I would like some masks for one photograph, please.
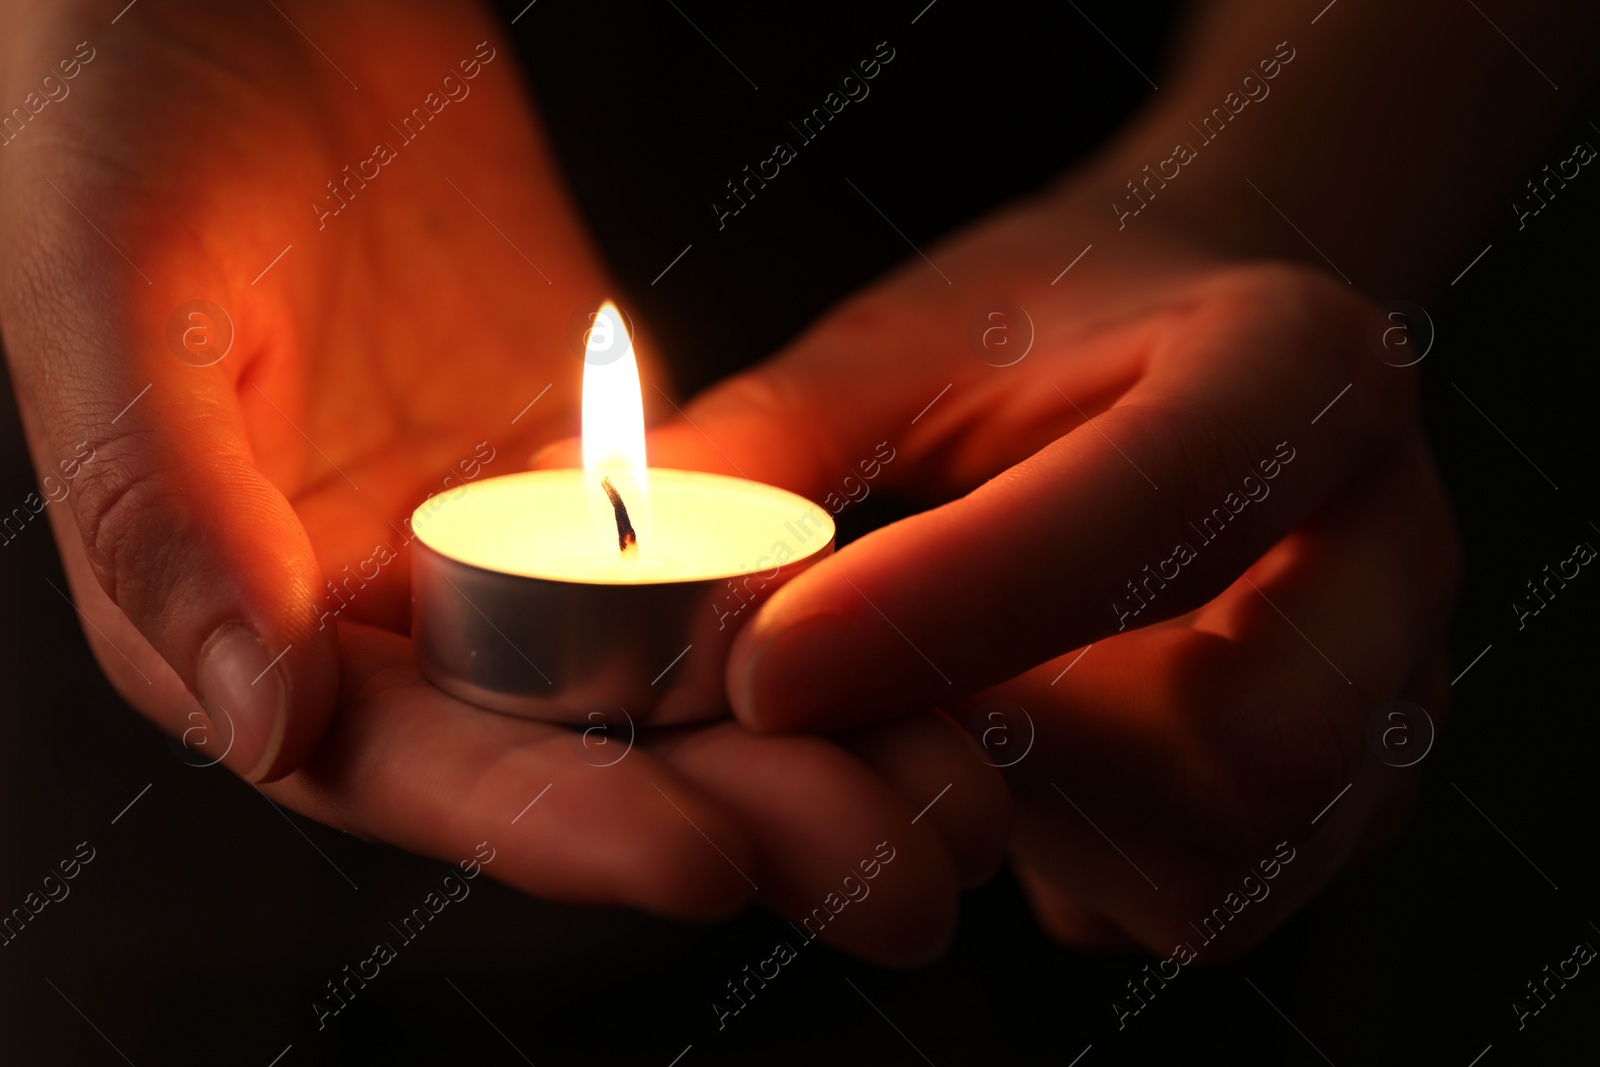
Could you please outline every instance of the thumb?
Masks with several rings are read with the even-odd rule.
[[[112,260],[60,219],[58,228],[34,263],[12,264],[3,284],[5,337],[33,455],[46,495],[68,506],[51,509],[52,524],[95,648],[112,680],[125,683],[130,665],[143,680],[119,687],[125,697],[172,732],[184,732],[184,709],[174,710],[170,679],[165,689],[136,665],[146,641],[211,715],[226,765],[254,782],[278,778],[296,769],[318,741],[330,716],[338,684],[335,628],[319,620],[314,598],[324,582],[306,534],[285,496],[257,470],[230,374],[218,366],[196,366],[175,357],[164,341],[169,293]],[[33,269],[37,299],[18,301],[15,272]],[[239,353],[266,346],[240,326]]]
[[[106,597],[173,670],[211,716],[216,742],[207,752],[227,750],[222,762],[252,782],[276,779],[297,769],[319,740],[333,709],[338,674],[336,632],[315,605],[323,579],[307,536],[285,496],[257,470],[247,447],[232,393],[223,380],[197,386],[158,377],[111,433],[96,434],[91,426],[56,427],[48,438],[76,437],[92,448],[72,488],[72,523],[57,531],[81,543],[61,546],[79,555]],[[137,686],[127,696],[158,721],[171,715],[170,706],[145,707]]]
[[[824,412],[822,382],[801,372],[811,369],[796,365],[793,357],[784,357],[733,377],[704,393],[683,409],[673,405],[674,417],[650,433],[646,444],[652,466],[703,470],[775,485],[820,501],[847,461],[851,445],[840,436],[848,431]]]

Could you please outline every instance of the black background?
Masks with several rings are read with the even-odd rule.
[[[1525,581],[1599,535],[1592,458],[1598,179],[1584,174],[1520,233],[1511,217],[1472,244],[1494,246],[1459,283],[1401,295],[1427,307],[1439,337],[1424,366],[1426,415],[1469,550],[1465,594],[1453,641],[1457,672],[1490,647],[1456,686],[1451,725],[1425,761],[1420,817],[1398,846],[1343,878],[1263,947],[1230,966],[1186,970],[1120,1033],[1110,1005],[1145,960],[1076,955],[1044,940],[1007,875],[966,897],[961,935],[941,963],[910,973],[882,972],[813,946],[720,1033],[708,1004],[726,979],[766,954],[785,926],[763,912],[714,929],[669,924],[630,914],[551,907],[481,880],[319,1033],[310,1004],[439,881],[447,869],[280,812],[225,771],[186,766],[166,738],[125,707],[94,667],[71,608],[44,580],[66,588],[43,520],[0,550],[0,842],[0,910],[10,910],[82,839],[98,851],[71,888],[0,952],[0,1063],[123,1063],[221,1063],[282,1063],[457,1062],[670,1064],[745,1063],[1053,1063],[1155,1063],[1199,1057],[1237,1063],[1470,1064],[1568,1062],[1593,1060],[1600,978],[1588,968],[1519,1033],[1511,1002],[1582,940],[1598,945],[1593,620],[1600,580],[1582,575],[1520,632],[1510,605]],[[574,4],[540,0],[511,28],[579,197],[636,314],[649,323],[685,394],[769,353],[829,303],[909,254],[905,243],[849,185],[853,181],[919,246],[1039,182],[1090,149],[1137,105],[1149,86],[1074,9],[941,0],[911,25],[924,0],[865,10],[849,4]],[[710,202],[883,39],[898,51],[871,89],[719,233]],[[1085,1],[1080,7],[1144,70],[1159,71],[1166,10]],[[0,424],[0,502],[9,507],[35,487],[9,397]],[[1317,4],[1285,4],[1285,37],[1301,32]],[[1578,120],[1560,144],[1597,137]],[[649,284],[686,245],[693,247],[656,286]],[[1447,21],[1433,47],[1451,47]]]

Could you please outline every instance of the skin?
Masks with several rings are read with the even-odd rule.
[[[1381,764],[1365,740],[1369,720],[1392,698],[1411,699],[1442,724],[1448,695],[1444,640],[1460,562],[1452,519],[1417,418],[1416,373],[1369,339],[1382,314],[1363,294],[1422,294],[1443,286],[1484,244],[1480,234],[1545,162],[1571,154],[1548,143],[1580,125],[1564,108],[1583,99],[1600,19],[1575,5],[1537,4],[1496,15],[1498,27],[1562,87],[1559,94],[1470,6],[1342,1],[1314,25],[1268,0],[1198,4],[1175,65],[1148,108],[1093,160],[1052,187],[924,250],[879,283],[849,298],[768,363],[713,389],[651,441],[657,461],[744,473],[821,497],[887,440],[897,453],[872,484],[927,508],[861,539],[779,591],[743,630],[727,670],[737,717],[760,732],[825,731],[931,705],[975,721],[1017,798],[1011,854],[1044,929],[1072,946],[1141,946],[1164,957],[1185,940],[1218,963],[1255,944],[1355,858],[1393,837],[1410,809],[1416,773]],[[1198,136],[1187,125],[1225,101],[1286,36],[1295,55],[1239,114],[1132,217],[1127,182]],[[1191,527],[1260,477],[1281,446],[1295,454],[1213,542]],[[1227,900],[1282,844],[1294,852],[1259,903],[1231,907]],[[1001,321],[1009,348],[973,348],[997,298],[1026,309],[1034,340],[1015,311]],[[1198,552],[1137,601],[1126,586],[1172,557],[1181,540]],[[1213,946],[1191,924],[1222,906],[1238,914]],[[1131,621],[1112,606],[1147,601]],[[992,720],[994,700],[1022,709]]]
[[[1281,840],[1301,849],[1265,906],[1246,913],[1220,949],[1243,949],[1311,895],[1408,796],[1408,776],[1378,765],[1365,750],[1366,719],[1380,703],[1403,694],[1441,714],[1442,646],[1458,570],[1454,529],[1415,415],[1414,372],[1388,367],[1366,346],[1367,305],[1337,282],[1297,266],[1216,264],[1184,248],[1121,245],[1065,298],[1047,292],[1060,253],[1040,239],[1059,205],[1040,201],[928,254],[964,293],[946,303],[944,282],[923,263],[839,311],[828,330],[688,414],[750,477],[821,492],[884,438],[898,450],[877,481],[889,492],[942,488],[950,500],[864,537],[778,591],[740,634],[728,671],[738,716],[759,731],[835,730],[914,706],[938,706],[963,721],[1002,700],[1012,707],[988,753],[1004,764],[1035,730],[1032,751],[1007,770],[1018,806],[1011,851],[1047,928],[1076,945],[1140,944],[1163,953]],[[1015,304],[1048,308],[1029,356],[1007,369],[989,367],[964,346],[964,318],[1002,276]],[[1138,604],[1124,584],[1172,556],[1179,541],[1196,553],[1129,623],[1111,604]],[[1258,494],[1210,543],[1188,527],[1245,487]],[[890,338],[913,336],[934,356],[917,369],[873,365]],[[805,457],[768,448],[766,435],[806,431],[829,443]],[[886,403],[878,412],[828,403],[853,378]],[[698,432],[663,432],[654,451],[695,462]],[[1361,784],[1316,828],[1309,821],[1355,776]],[[1353,378],[1352,388],[1326,418],[1309,422]],[[952,388],[913,428],[910,420],[949,382]],[[1263,480],[1260,462],[1278,462],[1276,478]]]
[[[396,616],[404,589],[387,576],[338,620],[337,639],[314,629],[321,576],[355,560],[485,434],[483,411],[512,410],[554,378],[551,400],[576,397],[576,361],[534,364],[527,347],[605,289],[512,84],[480,80],[466,102],[320,234],[305,204],[390,119],[487,32],[469,9],[386,15],[388,54],[363,58],[351,9],[285,5],[311,38],[328,44],[362,95],[268,10],[238,26],[145,0],[124,49],[106,54],[30,139],[0,152],[0,316],[39,470],[89,435],[109,449],[52,519],[100,661],[128,699],[177,733],[202,643],[220,621],[241,617],[289,653],[290,725],[239,768],[275,780],[269,795],[337,826],[454,860],[494,836],[545,782],[552,791],[522,819],[491,873],[535,893],[689,915],[721,914],[753,892],[655,792],[668,793],[783,914],[806,911],[884,836],[906,840],[889,906],[840,916],[838,943],[877,960],[923,959],[949,931],[956,885],[992,869],[1007,807],[987,766],[943,718],[1003,698],[1029,710],[1036,744],[1008,773],[1018,806],[1011,853],[1045,929],[1078,946],[1141,944],[1162,954],[1283,840],[1297,855],[1205,958],[1241,952],[1400,822],[1412,782],[1366,754],[1364,725],[1381,702],[1405,694],[1443,717],[1441,642],[1458,569],[1451,521],[1416,422],[1414,374],[1377,361],[1365,335],[1373,310],[1240,179],[1247,175],[1369,293],[1419,292],[1472,254],[1472,237],[1565,117],[1500,35],[1465,8],[1342,0],[1312,31],[1265,0],[1201,4],[1158,102],[1080,172],[928,250],[951,284],[918,260],[846,302],[767,365],[715,389],[652,442],[655,463],[744,472],[821,498],[885,439],[898,450],[879,483],[930,508],[864,539],[778,593],[751,621],[729,666],[729,695],[741,722],[666,735],[602,776],[548,728],[482,715],[418,683]],[[1287,35],[1301,50],[1262,100],[1123,229],[1108,205]],[[1110,600],[1285,440],[1297,458],[1127,631],[1118,631]],[[12,2],[5,10],[7,100],[104,21],[103,11]],[[1497,21],[1574,99],[1591,65],[1595,14],[1531,4]],[[202,293],[238,312],[240,355],[197,377],[158,342],[171,308]],[[982,362],[966,341],[973,310],[1000,296],[1029,310],[1037,336],[1025,360],[1003,369]],[[504,443],[514,456],[572,428],[568,400],[541,404]],[[439,178],[450,176],[551,279],[544,297],[526,262]],[[148,287],[41,178],[48,175],[153,281]],[[472,374],[438,363],[474,322]],[[363,488],[353,492],[290,427],[285,413]],[[916,803],[953,780],[952,794],[907,830]],[[291,240],[295,259],[248,283]],[[151,392],[109,432],[110,419],[150,381]],[[1049,280],[1089,244],[1094,250],[1055,286]],[[842,742],[795,735],[847,728]]]
[[[898,858],[873,887],[880,904],[830,923],[823,938],[872,960],[905,965],[938,952],[953,931],[958,887],[985,879],[1001,861],[1010,803],[1002,781],[950,720],[924,711],[836,739],[757,737],[731,721],[645,734],[620,762],[564,728],[487,713],[443,695],[418,676],[406,632],[409,570],[397,524],[486,440],[496,456],[480,473],[509,473],[541,445],[576,428],[582,361],[562,345],[569,317],[613,291],[556,175],[512,60],[487,15],[470,3],[234,5],[145,0],[113,26],[103,4],[11,2],[0,8],[0,91],[18,102],[85,39],[95,56],[0,154],[0,322],[31,450],[41,477],[85,440],[96,450],[49,516],[93,652],[121,695],[157,724],[254,781],[272,800],[352,833],[454,862],[486,840],[497,850],[491,876],[551,900],[631,906],[682,919],[723,917],[754,899],[798,920],[885,840]],[[237,622],[281,659],[264,677],[282,681],[282,716],[252,721],[240,707],[199,715],[200,661],[214,632]],[[225,307],[236,334],[227,356],[207,367],[178,357],[166,337],[175,308],[198,298]],[[464,98],[447,104],[412,144],[389,129],[464,59],[493,51]],[[310,205],[382,138],[398,151],[337,216],[323,217]],[[323,579],[370,558],[379,542],[402,551],[333,618]],[[970,802],[911,818],[947,782]],[[513,425],[511,419],[549,385],[548,395]],[[646,349],[643,373],[665,380]]]

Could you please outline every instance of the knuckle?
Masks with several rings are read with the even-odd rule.
[[[1392,367],[1372,352],[1367,335],[1371,318],[1379,312],[1376,304],[1324,270],[1293,263],[1266,261],[1225,268],[1213,282],[1218,295],[1234,303],[1250,318],[1280,336],[1297,341],[1284,355],[1285,385],[1307,394],[1307,404],[1349,383],[1355,384],[1352,407],[1359,411],[1358,433],[1369,439],[1393,439],[1397,430],[1415,419],[1420,378],[1416,367]]]
[[[158,577],[166,571],[179,527],[185,523],[178,493],[169,473],[131,456],[137,444],[125,438],[102,446],[97,463],[85,468],[75,495],[75,512],[85,551],[96,578],[112,601],[125,610],[136,604],[147,610],[159,610]]]
[[[1214,284],[1219,290],[1237,300],[1293,319],[1332,312],[1360,320],[1372,306],[1368,300],[1323,270],[1292,262],[1270,260],[1251,262],[1225,268],[1218,272]]]

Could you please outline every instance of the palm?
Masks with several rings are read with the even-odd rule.
[[[737,713],[765,730],[830,729],[921,702],[970,718],[1014,784],[1019,816],[1012,852],[1043,919],[1065,940],[1102,941],[1109,930],[1162,950],[1286,837],[1307,853],[1235,932],[1228,950],[1239,952],[1327,881],[1356,847],[1382,838],[1405,801],[1407,780],[1362,755],[1367,717],[1397,695],[1439,708],[1437,650],[1453,588],[1453,537],[1446,503],[1417,423],[1408,373],[1384,364],[1364,336],[1371,309],[1342,285],[1299,268],[1225,262],[1152,230],[1121,232],[1069,197],[1040,199],[979,223],[851,300],[773,361],[704,397],[653,445],[711,470],[738,470],[819,497],[871,484],[938,506],[866,535],[785,585],[739,633],[729,670]],[[1013,349],[975,348],[974,324],[1005,329]],[[1353,777],[1358,781],[1326,819],[1317,813]],[[1092,237],[1092,253],[1070,276],[1062,268]],[[1000,297],[1011,305],[999,320],[984,317]]]
[[[428,494],[461,484],[463,460],[475,475],[485,454],[496,459],[482,474],[514,469],[540,442],[572,431],[581,365],[563,343],[568,317],[605,297],[601,271],[542,152],[512,64],[503,47],[477,48],[494,34],[471,12],[418,9],[404,18],[386,18],[380,49],[365,18],[299,23],[338,56],[338,71],[269,8],[247,40],[208,41],[196,48],[249,49],[236,77],[201,87],[163,83],[159,102],[118,96],[116,106],[135,113],[173,103],[183,116],[171,129],[233,130],[159,192],[163,205],[202,248],[159,237],[135,260],[155,282],[152,315],[171,311],[161,299],[205,296],[226,309],[237,332],[231,352],[217,367],[233,384],[259,467],[292,501],[327,575],[371,558],[376,545],[403,547],[406,515]],[[404,629],[404,567],[384,567],[344,615]],[[298,55],[315,92],[259,82],[268,63],[283,75],[285,54]],[[170,167],[173,146],[141,141],[127,168],[145,173]],[[386,164],[367,163],[379,144],[394,152]],[[457,68],[463,59],[479,69],[472,79]],[[429,121],[401,126],[417,108]],[[356,52],[333,42],[373,42]]]
[[[160,450],[178,452],[234,420],[247,440],[223,444],[282,493],[294,511],[234,530],[269,583],[297,553],[310,553],[340,591],[311,591],[339,631],[339,702],[325,735],[299,771],[265,790],[302,812],[360,834],[453,860],[487,839],[499,852],[491,875],[558,900],[624,903],[691,917],[723,913],[753,893],[791,915],[807,912],[883,840],[900,850],[889,923],[842,918],[826,936],[883,959],[924,952],[950,925],[955,885],[998,863],[996,824],[1005,807],[998,783],[978,774],[960,738],[930,717],[857,738],[854,756],[830,741],[757,739],[730,723],[673,731],[634,750],[625,730],[599,746],[558,727],[483,713],[428,686],[416,673],[406,638],[408,514],[424,497],[468,478],[518,470],[538,444],[572,431],[582,362],[565,348],[568,319],[607,296],[602,275],[542,150],[509,55],[477,47],[496,36],[475,7],[414,4],[376,18],[287,4],[221,17],[198,3],[142,4],[84,79],[38,169],[75,178],[60,190],[130,261],[113,284],[117,326],[141,341],[118,373],[132,394],[158,376],[136,419],[149,420]],[[174,672],[104,592],[78,535],[56,513],[64,560],[101,661],[126,696],[174,733],[191,726],[192,699]],[[155,345],[178,306],[199,298],[223,307],[236,336],[215,365],[173,368],[173,355],[198,364],[195,352]],[[409,143],[391,126],[439,93],[447,72],[471,94],[446,104]],[[965,812],[910,824],[913,809],[953,780],[973,798]],[[394,157],[343,184],[383,141]],[[203,487],[184,486],[178,507],[204,509]],[[185,735],[216,753],[231,740]],[[838,803],[851,810],[847,831],[828,813]],[[345,205],[326,199],[328,180],[338,180]],[[66,7],[57,12],[70,36],[79,17]],[[474,57],[482,67],[470,80],[456,66]],[[371,574],[379,545],[397,554]],[[34,430],[35,454],[51,450]]]

